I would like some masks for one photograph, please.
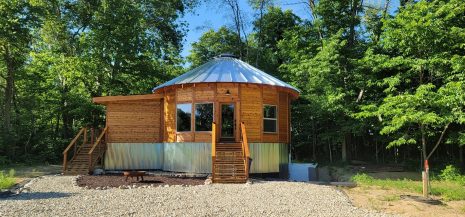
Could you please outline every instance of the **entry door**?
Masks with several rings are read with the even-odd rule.
[[[223,140],[234,140],[235,138],[235,104],[233,103],[223,103],[225,104],[221,104],[221,137],[219,137]]]

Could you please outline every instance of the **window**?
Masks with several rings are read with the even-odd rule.
[[[212,129],[213,115],[213,103],[203,103],[201,104],[195,104],[195,131],[211,131]]]
[[[177,132],[190,131],[191,131],[191,121],[192,105],[190,104],[177,104],[177,117],[176,122],[177,128]]]
[[[265,133],[276,133],[277,131],[277,106],[273,105],[264,105],[263,115],[264,113],[263,122],[263,128]]]

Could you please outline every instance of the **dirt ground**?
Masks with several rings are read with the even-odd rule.
[[[115,187],[131,185],[136,185],[137,187],[145,185],[151,185],[155,186],[164,185],[203,185],[205,181],[205,178],[179,178],[159,176],[144,176],[144,181],[137,181],[136,177],[133,179],[129,178],[127,182],[125,177],[121,175],[103,175],[101,176],[83,176],[78,179],[77,182],[80,187],[88,186],[90,188],[94,189],[98,187]]]
[[[397,190],[387,189],[383,189],[379,187],[369,186],[361,186],[363,187],[347,188],[342,189],[349,197],[355,206],[368,209],[372,209],[388,213],[399,214],[404,216],[417,217],[461,217],[465,216],[465,201],[439,201],[442,203],[438,205],[433,205],[411,199],[413,197],[422,195]],[[432,199],[438,199],[437,197]]]
[[[2,171],[7,174],[8,174],[9,170],[13,169],[15,170],[15,174],[16,182],[19,183],[29,179],[41,176],[47,175],[60,174],[62,171],[62,165],[11,165],[13,166],[0,167],[0,171]]]

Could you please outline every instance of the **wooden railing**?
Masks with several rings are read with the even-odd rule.
[[[250,152],[247,138],[246,131],[245,123],[243,122],[241,122],[241,135],[242,139],[241,139],[243,153],[246,175],[247,180],[249,176],[249,170]]]
[[[85,143],[86,145],[87,139],[87,128],[83,127],[73,139],[67,147],[63,152],[63,174],[66,170],[68,165],[68,161],[69,152],[72,148],[73,152],[73,155],[71,159],[69,161],[71,161],[75,158],[76,154],[76,152],[77,154]],[[83,136],[83,140],[82,144],[78,147],[78,145],[76,145],[81,136]]]
[[[100,134],[97,139],[88,153],[89,157],[89,172],[92,172],[94,166],[101,157],[103,157],[103,155],[106,150],[106,134],[108,130],[108,126],[106,126]],[[94,151],[96,151],[96,156],[94,160],[94,157]]]
[[[212,179],[213,177],[215,165],[216,155],[216,124],[214,121],[212,124],[212,144],[211,148],[212,160]]]

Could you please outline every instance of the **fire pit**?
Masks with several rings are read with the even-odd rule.
[[[127,183],[129,176],[133,180],[134,177],[136,177],[136,180],[139,181],[139,176],[141,179],[141,181],[144,181],[143,177],[144,177],[145,174],[146,176],[146,172],[144,171],[124,171],[123,174],[126,178],[125,180]]]

